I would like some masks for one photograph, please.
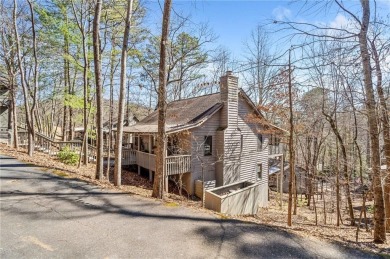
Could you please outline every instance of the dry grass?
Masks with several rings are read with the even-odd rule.
[[[367,233],[363,220],[360,228],[358,242],[356,242],[356,226],[350,226],[349,216],[345,208],[345,203],[342,199],[342,215],[343,223],[336,227],[336,216],[333,201],[325,196],[326,204],[326,225],[323,210],[323,201],[320,196],[316,201],[317,211],[317,226],[315,222],[316,217],[314,208],[312,206],[309,208],[304,198],[302,200],[298,197],[297,215],[292,216],[293,223],[291,227],[287,226],[287,208],[288,194],[283,194],[283,205],[281,209],[278,194],[271,191],[270,198],[269,207],[261,209],[255,217],[236,217],[239,219],[278,227],[302,236],[314,236],[332,242],[338,242],[350,247],[354,247],[376,253],[390,256],[390,248],[389,244],[378,244],[373,243],[372,225],[368,224],[369,230]],[[353,204],[355,208],[359,208],[363,202],[360,196],[354,197]],[[360,210],[354,209],[355,218],[359,221]],[[371,222],[373,214],[367,211],[368,222]],[[373,201],[367,201],[368,206],[373,205]],[[387,239],[389,243],[390,239],[390,234],[387,234]]]

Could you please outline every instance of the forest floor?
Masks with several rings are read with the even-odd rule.
[[[270,191],[270,200],[268,208],[261,208],[257,215],[253,216],[226,217],[224,214],[220,216],[224,218],[231,218],[273,226],[289,231],[302,236],[314,236],[318,238],[333,242],[337,242],[349,247],[353,247],[383,255],[390,258],[390,233],[387,234],[387,244],[375,244],[372,242],[373,238],[372,221],[372,201],[367,201],[367,219],[369,230],[366,231],[363,218],[357,242],[356,241],[356,226],[350,226],[349,216],[346,212],[345,203],[342,199],[342,207],[341,211],[343,224],[336,226],[336,217],[334,199],[325,195],[326,219],[326,225],[325,223],[323,209],[324,202],[320,196],[316,197],[317,213],[317,225],[315,221],[316,215],[313,206],[308,207],[305,199],[298,196],[297,209],[297,215],[293,215],[293,225],[289,228],[286,223],[287,217],[287,194],[283,195],[282,209],[280,206],[280,196],[276,192]],[[0,144],[0,154],[6,155],[17,158],[19,160],[45,168],[58,176],[63,177],[76,178],[93,183],[101,187],[119,190],[142,196],[151,198],[152,188],[152,183],[145,178],[129,171],[123,171],[122,176],[122,186],[117,187],[107,180],[100,181],[95,179],[95,165],[91,164],[77,168],[77,166],[65,165],[55,158],[43,153],[35,152],[33,157],[28,156],[25,149],[16,150],[4,144]],[[186,197],[177,195],[177,190],[172,183],[169,189],[174,192],[167,195],[164,199],[168,206],[184,206],[206,211],[210,213],[215,213],[202,208],[202,203],[198,200],[189,199]],[[353,201],[355,218],[359,221],[360,210],[362,203],[361,195],[356,195],[353,195]]]

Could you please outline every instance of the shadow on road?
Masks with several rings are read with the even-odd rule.
[[[1,183],[1,190],[0,194],[3,201],[9,199],[30,199],[38,203],[41,196],[47,204],[47,198],[51,202],[66,202],[69,206],[64,206],[59,214],[64,216],[58,216],[54,218],[47,213],[41,213],[37,214],[37,210],[10,206],[1,205],[1,212],[8,214],[23,215],[28,220],[63,220],[86,218],[91,218],[104,214],[121,215],[127,217],[156,219],[160,221],[177,221],[179,225],[188,222],[195,222],[199,223],[188,235],[197,235],[205,240],[204,245],[213,247],[217,246],[216,257],[227,257],[223,252],[226,245],[235,252],[228,257],[283,257],[306,258],[321,257],[312,250],[306,249],[306,245],[302,243],[302,238],[282,230],[262,225],[234,220],[217,218],[213,215],[201,214],[194,212],[194,216],[187,215],[192,212],[188,210],[184,213],[179,213],[173,209],[168,210],[159,202],[134,196],[132,200],[122,197],[133,194],[103,190],[84,181],[77,179],[62,178],[48,173],[29,171],[27,175],[23,173],[11,172],[7,174],[1,173],[0,177]],[[351,257],[362,256],[370,256],[359,252],[345,249],[344,254]],[[18,164],[11,167],[26,167],[26,165]],[[15,181],[19,181],[21,186],[17,184],[11,185]],[[55,207],[50,209],[55,211]]]
[[[35,165],[29,164],[4,164],[0,162],[0,169],[1,167],[8,168],[12,168],[19,167],[23,168],[30,167],[34,167],[38,168],[40,167]],[[0,158],[1,161],[4,158]]]

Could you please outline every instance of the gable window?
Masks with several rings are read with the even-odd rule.
[[[260,163],[261,164],[257,164],[256,167],[256,172],[258,180],[261,180],[263,175],[262,174],[262,164]]]
[[[212,136],[205,136],[204,139],[204,156],[211,156],[212,154]]]
[[[257,150],[258,152],[262,150],[263,140],[263,135],[261,134],[257,134]]]

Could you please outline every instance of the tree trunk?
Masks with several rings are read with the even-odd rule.
[[[307,145],[307,157],[306,168],[308,175],[308,194],[307,205],[310,209],[311,202],[311,198],[313,194],[313,171],[310,169],[312,169],[310,165],[311,163],[311,154],[312,138],[308,136],[306,137]]]
[[[113,91],[114,83],[115,63],[114,65],[115,59],[115,38],[116,37],[112,36],[111,41],[112,50],[111,51],[110,72],[110,88],[109,93],[110,91],[109,106],[109,130],[107,142],[108,153],[107,162],[107,168],[106,175],[108,182],[110,178],[111,160],[112,137],[112,133],[113,115]]]
[[[323,111],[323,114],[326,118],[330,125],[332,130],[336,137],[337,141],[339,144],[341,149],[342,161],[342,165],[345,184],[345,191],[347,200],[347,204],[350,217],[351,221],[351,226],[355,226],[355,220],[353,210],[352,201],[350,193],[349,179],[348,168],[347,152],[346,149],[344,142],[337,127],[335,119],[330,116]]]
[[[95,13],[93,23],[93,40],[94,62],[95,77],[96,91],[96,103],[97,107],[96,124],[96,128],[97,132],[96,136],[97,142],[97,151],[96,172],[95,177],[100,180],[104,179],[103,178],[103,146],[104,142],[103,137],[103,99],[102,78],[100,41],[99,30],[101,13],[102,5],[102,0],[97,0],[95,6]]]
[[[133,0],[128,0],[127,7],[127,12],[125,26],[121,58],[121,66],[120,85],[119,96],[118,113],[117,130],[115,146],[115,156],[114,179],[114,183],[117,187],[121,185],[121,176],[122,154],[123,127],[124,115],[124,104],[126,83],[127,77],[126,78],[127,54],[129,37],[132,13],[133,4]]]
[[[383,129],[382,133],[384,142],[384,152],[387,169],[385,173],[384,190],[384,201],[386,220],[385,219],[386,232],[390,232],[390,123],[388,114],[389,112],[384,94],[382,83],[382,73],[380,65],[380,61],[376,46],[374,41],[371,41],[372,52],[374,57],[377,79],[377,91],[380,103]]]
[[[14,28],[16,41],[16,45],[18,61],[20,75],[20,79],[22,86],[24,102],[25,110],[26,122],[28,134],[28,153],[31,157],[33,154],[34,145],[33,140],[33,131],[34,131],[32,127],[31,118],[32,118],[31,113],[29,101],[29,93],[25,79],[25,71],[24,66],[22,60],[21,50],[20,43],[19,35],[17,27],[17,22],[16,18],[17,12],[17,2],[18,1],[14,0],[13,21]]]
[[[167,72],[166,57],[167,53],[166,46],[168,43],[168,35],[170,19],[170,15],[172,2],[171,0],[164,0],[164,6],[162,30],[160,45],[160,52],[159,75],[158,102],[158,130],[157,143],[156,166],[156,170],[154,179],[153,190],[152,196],[160,199],[163,197],[163,189],[164,177],[166,177],[164,174],[165,170],[166,136],[165,128],[166,110],[166,94]]]
[[[380,164],[379,139],[378,120],[376,110],[376,104],[373,87],[372,76],[372,71],[370,63],[370,57],[367,44],[367,35],[370,19],[370,9],[369,0],[361,0],[362,10],[362,16],[361,29],[359,35],[359,44],[364,77],[364,85],[366,96],[366,104],[368,119],[370,139],[370,147],[372,159],[373,191],[374,189],[374,204],[375,208],[374,215],[374,243],[382,243],[386,242],[385,217],[383,194],[380,176]]]
[[[287,222],[288,226],[292,226],[292,222],[293,190],[293,182],[295,178],[295,158],[294,141],[293,137],[294,133],[294,120],[293,116],[292,95],[292,84],[291,57],[291,49],[289,52],[289,60],[288,75],[289,79],[288,84],[289,106],[289,114],[290,116],[289,121],[290,125],[289,146],[289,167],[290,173],[289,182],[289,186],[288,209],[288,217]]]
[[[339,178],[339,146],[337,141],[336,143],[336,180],[336,213],[337,215],[336,226],[339,226],[340,224],[340,219],[341,215],[340,210],[340,201]]]
[[[88,164],[88,118],[87,120],[88,112],[88,50],[86,44],[86,40],[87,41],[84,29],[83,30],[82,34],[83,52],[83,65],[84,63],[83,72],[83,107],[83,117],[84,135],[83,140],[84,138],[85,143],[83,146],[83,154],[84,158],[83,160],[83,164],[86,165]]]
[[[18,149],[19,144],[18,135],[17,113],[16,96],[16,89],[17,91],[15,80],[14,82],[15,78],[13,74],[12,73],[11,82],[11,90],[10,88],[11,95],[11,99],[12,119],[12,131],[13,137],[12,135],[13,141],[13,143],[12,144],[15,149]]]

